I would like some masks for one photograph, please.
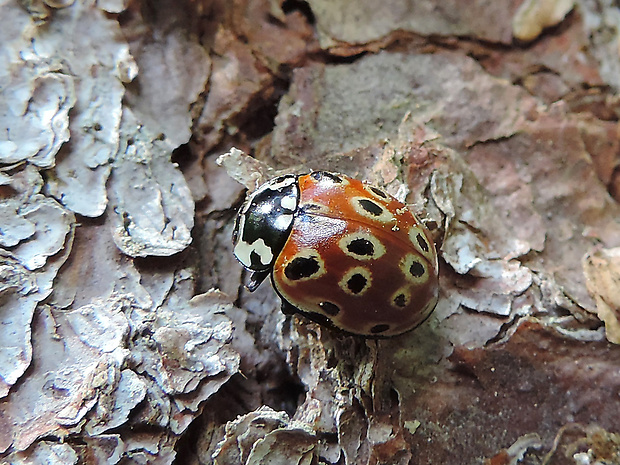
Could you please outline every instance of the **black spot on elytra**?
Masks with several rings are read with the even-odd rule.
[[[388,196],[384,192],[377,188],[373,186],[369,186],[369,189],[378,196],[384,199],[388,199]]]
[[[364,290],[367,284],[367,279],[362,274],[356,273],[349,278],[347,282],[347,287],[352,293],[357,294]]]
[[[399,307],[405,307],[407,303],[407,300],[405,295],[401,293],[394,298],[394,304]]]
[[[342,183],[342,179],[338,176],[332,173],[327,172],[323,171],[316,171],[311,174],[311,177],[318,181],[322,181],[323,179],[327,179],[335,183]]]
[[[297,257],[290,262],[290,263],[286,265],[284,272],[287,278],[293,281],[310,277],[319,271],[320,267],[319,263],[315,257]]]
[[[318,212],[322,210],[322,206],[317,204],[309,203],[307,204],[306,204],[301,207],[301,212],[299,213],[307,213]]]
[[[373,326],[370,330],[371,333],[376,334],[384,332],[388,330],[389,329],[389,325],[385,324],[380,324]]]
[[[356,255],[365,256],[372,256],[374,253],[374,247],[373,243],[366,239],[362,238],[358,238],[351,241],[347,246],[347,250],[352,253]]]
[[[383,212],[383,208],[379,205],[372,201],[367,199],[359,199],[358,202],[361,207],[366,211],[372,215],[376,216],[380,216]]]
[[[337,305],[327,301],[325,301],[320,303],[319,302],[319,306],[323,312],[329,315],[333,316],[337,315],[340,311],[340,309]]]
[[[422,234],[420,233],[418,233],[416,237],[416,239],[419,245],[423,251],[427,253],[429,250],[429,246],[426,240]]]
[[[424,266],[420,263],[416,261],[414,261],[411,265],[409,269],[410,274],[414,277],[418,278],[424,275],[425,271],[425,270]]]

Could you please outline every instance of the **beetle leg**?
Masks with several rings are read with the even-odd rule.
[[[251,292],[255,291],[264,280],[269,274],[271,270],[265,270],[261,271],[251,271],[249,281],[246,285],[246,288]]]

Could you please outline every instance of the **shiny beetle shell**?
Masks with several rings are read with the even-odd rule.
[[[270,274],[274,288],[282,299],[282,308],[286,313],[299,312],[317,322],[357,335],[379,337],[395,336],[415,328],[432,312],[438,300],[438,266],[436,250],[428,230],[406,206],[378,188],[344,175],[317,170],[307,175],[285,175],[269,181],[250,194],[238,214],[233,240],[235,257],[252,273],[247,287],[252,291]]]

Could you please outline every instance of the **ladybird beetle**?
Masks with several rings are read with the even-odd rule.
[[[302,175],[284,175],[270,180],[249,195],[238,214],[233,235],[234,253],[243,266],[251,272],[248,289],[253,292],[270,273],[274,288],[282,300],[282,310],[286,313],[298,312],[319,323],[361,336],[395,336],[417,327],[434,310],[438,297],[438,266],[436,250],[428,230],[405,205],[378,188],[345,175],[322,171]]]

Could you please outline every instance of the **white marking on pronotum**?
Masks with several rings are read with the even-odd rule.
[[[270,190],[277,191],[289,186],[296,182],[296,177],[292,176],[288,176],[281,180],[275,179],[264,184],[258,188],[257,193],[268,189]]]
[[[252,263],[251,260],[251,253],[253,252],[258,255],[262,265],[269,265],[274,257],[270,247],[266,244],[262,238],[260,238],[250,244],[244,241],[240,241],[235,245],[234,252],[236,256],[246,267],[250,268]]]
[[[284,196],[286,197],[282,197],[280,201],[282,208],[292,211],[294,211],[295,208],[297,203],[296,198],[295,196]]]
[[[275,227],[279,230],[283,231],[287,229],[289,227],[293,220],[293,215],[289,215],[281,214],[282,215],[278,215],[275,221]]]
[[[292,176],[279,180],[275,179],[264,183],[251,193],[247,199],[243,207],[240,212],[242,215],[247,213],[252,205],[253,199],[261,193],[267,190],[277,191],[284,188],[288,187],[296,182],[296,177]]]
[[[242,218],[243,217],[246,215],[252,204],[252,200],[254,196],[255,195],[250,195],[246,200],[239,214]]]
[[[242,240],[242,237],[245,226],[245,215],[239,213],[238,218],[238,224],[236,225],[236,229],[237,233],[236,240],[238,242]]]

